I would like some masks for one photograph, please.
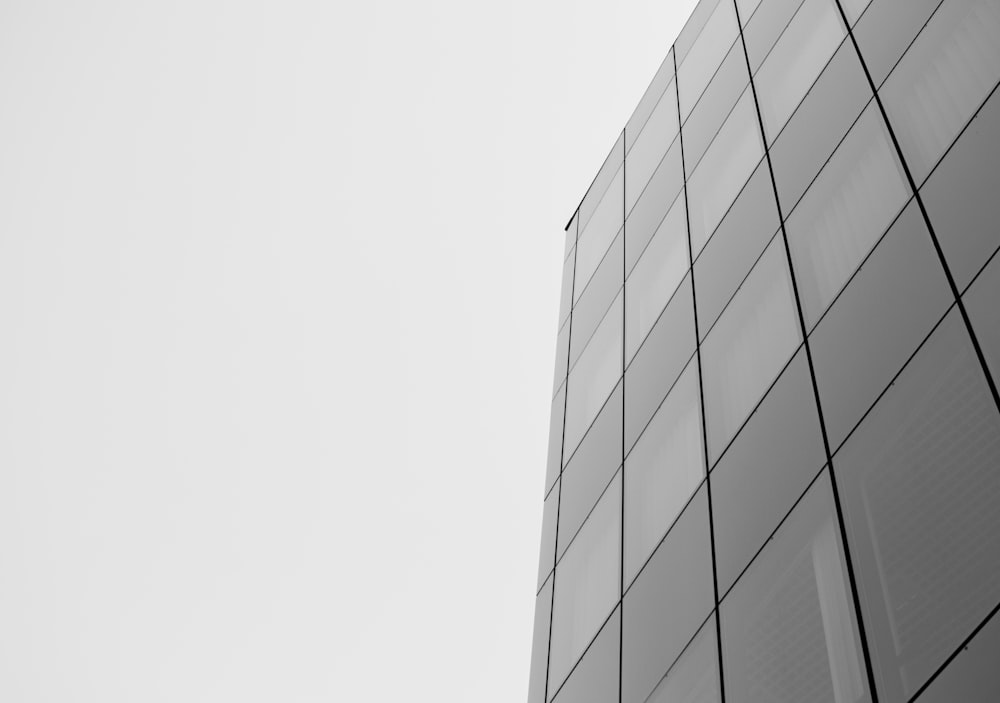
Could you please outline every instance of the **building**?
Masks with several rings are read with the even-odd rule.
[[[1000,702],[1000,277],[1000,0],[702,0],[674,44],[568,224],[528,703],[759,702]]]

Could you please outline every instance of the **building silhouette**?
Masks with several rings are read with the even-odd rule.
[[[567,226],[528,703],[605,703],[1000,702],[1000,264],[1000,0],[701,0],[665,59]]]

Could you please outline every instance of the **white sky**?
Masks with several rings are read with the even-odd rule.
[[[612,2],[432,0],[417,2],[7,0],[0,5],[0,700],[13,702],[522,701],[526,696],[564,225],[693,6],[693,0]]]

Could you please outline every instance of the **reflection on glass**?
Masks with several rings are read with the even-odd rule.
[[[693,172],[709,145],[716,135],[734,106],[749,84],[749,77],[742,42],[735,42],[721,65],[684,124],[683,132],[685,159],[689,172]]]
[[[680,202],[682,207],[684,202],[680,195],[683,184],[683,173],[680,140],[675,140],[666,155],[658,166],[638,201],[629,214],[626,228],[626,267],[630,271],[638,257],[645,248],[666,214],[674,203]]]
[[[560,301],[560,306],[559,321],[560,326],[564,325],[568,319],[570,314],[573,280],[575,261],[575,249],[570,251],[568,256],[563,265],[562,282]]]
[[[678,74],[679,95],[682,120],[685,120],[738,35],[738,26],[734,6],[730,0],[724,0],[718,3],[684,61],[679,65]]]
[[[562,469],[563,426],[564,422],[566,384],[564,384],[557,393],[552,402],[550,414],[549,439],[545,488],[547,494],[558,477]]]
[[[721,604],[721,623],[726,691],[739,691],[739,699],[748,703],[800,703],[804,701],[850,703],[870,700],[838,529],[832,503],[832,492],[828,473],[823,473]]]
[[[554,703],[611,703],[618,700],[619,684],[619,650],[621,621],[620,608],[616,608],[565,683],[555,695]]]
[[[1000,380],[1000,307],[996,303],[1000,298],[1000,257],[995,257],[977,278],[963,296],[972,325],[976,333],[989,368],[995,379]]]
[[[720,694],[715,616],[713,614],[671,668],[645,703],[720,703]]]
[[[622,277],[624,246],[624,234],[619,232],[587,286],[573,310],[569,356],[569,369],[573,369],[577,361],[587,348],[588,342],[607,313],[615,297],[622,287]]]
[[[552,581],[548,580],[537,596],[535,605],[528,698],[528,703],[545,703],[546,697],[545,691],[549,642],[549,631],[552,596]]]
[[[854,25],[872,0],[839,0],[841,6],[851,26]]]
[[[1000,652],[1000,616],[994,615],[988,623],[958,655],[957,657],[931,685],[919,696],[920,703],[949,703],[979,701],[1000,701],[1000,669],[997,665],[997,652]]]
[[[626,153],[630,150],[655,107],[659,102],[664,92],[675,91],[672,82],[674,73],[673,47],[664,59],[635,109],[625,128],[625,147]],[[670,91],[665,90],[670,82]]]
[[[678,118],[674,87],[672,80],[654,109],[626,159],[626,212],[630,211],[678,132]]]
[[[555,489],[549,493],[544,503],[543,511],[542,532],[537,586],[535,590],[539,590],[551,572],[554,566],[556,541],[556,521],[560,496],[558,481]]]
[[[570,325],[567,324],[562,327],[557,338],[556,349],[555,368],[553,386],[553,396],[565,382],[567,371],[567,364],[569,351]]]
[[[762,0],[736,0],[736,4],[738,9],[740,19],[744,27]]]
[[[610,183],[619,172],[624,159],[624,133],[621,133],[583,199],[578,210],[578,237],[582,236],[599,204],[601,203]]]
[[[574,290],[574,302],[579,299],[591,277],[604,257],[605,253],[622,226],[624,217],[624,168],[620,168],[615,176],[586,228],[581,231],[577,245],[576,272]]]

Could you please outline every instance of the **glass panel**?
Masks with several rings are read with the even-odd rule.
[[[528,703],[546,703],[545,691],[547,668],[550,618],[552,599],[552,581],[550,579],[537,596],[535,605],[528,698]]]
[[[574,289],[574,302],[579,299],[615,237],[622,227],[624,215],[624,169],[620,169],[611,184],[586,229],[581,231],[577,247],[576,274]]]
[[[715,617],[714,612],[709,620],[704,624],[696,637],[688,646],[647,700],[646,703],[721,703]]]
[[[565,406],[565,384],[558,392],[552,402],[550,413],[549,441],[545,485],[545,493],[547,494],[560,474],[562,467],[563,425]]]
[[[870,700],[855,618],[828,473],[824,471],[722,603],[721,614],[725,690],[739,692],[739,699],[748,703],[794,703],[809,702],[852,703]]]
[[[807,328],[811,328],[898,213],[909,197],[909,189],[887,136],[881,116],[873,101],[789,217],[786,226]]]
[[[944,3],[917,38],[880,90],[884,105],[915,182],[921,184],[939,159],[1000,79],[1000,4],[995,0],[968,0]]]
[[[810,340],[816,377],[831,448],[838,446],[921,342],[945,313],[954,300],[916,203],[912,201],[866,261],[811,335]]]
[[[582,236],[594,213],[604,196],[606,191],[614,178],[619,172],[624,159],[624,132],[618,136],[616,142],[580,204],[578,220],[578,236]]]
[[[852,31],[876,87],[881,84],[942,0],[877,0],[866,10]]]
[[[997,665],[997,654],[1000,650],[1000,617],[994,615],[990,621],[960,653],[918,699],[918,703],[973,703],[977,702],[987,703],[1000,700],[1000,669]]]
[[[683,64],[690,49],[701,33],[705,25],[719,4],[719,0],[701,0],[696,7],[682,29],[675,43],[674,49],[677,56],[677,66]]]
[[[852,28],[869,4],[871,0],[838,0],[844,11],[850,25]]]
[[[630,365],[626,373],[625,437],[627,453],[649,419],[694,353],[695,345],[693,306],[690,276],[684,280]]]
[[[736,0],[736,4],[738,9],[739,17],[744,27],[746,26],[748,21],[751,17],[759,5],[762,0]]]
[[[773,141],[846,35],[833,0],[805,0],[754,77],[765,133]]]
[[[556,347],[554,380],[553,383],[553,397],[565,382],[566,378],[569,349],[570,329],[570,325],[567,324],[562,327],[557,338]]]
[[[975,332],[988,365],[995,381],[1000,380],[1000,306],[996,305],[1000,298],[1000,257],[995,257],[973,283],[963,297],[972,326]]]
[[[696,102],[710,81],[717,68],[738,36],[738,26],[734,6],[729,0],[718,3],[687,57],[679,64],[678,75],[679,96],[682,120],[686,120]]]
[[[685,212],[683,199],[678,198],[654,235],[642,256],[631,273],[626,285],[626,359],[631,358],[656,321],[690,267]]]
[[[626,153],[630,150],[647,121],[654,108],[660,101],[662,95],[666,92],[675,91],[672,84],[674,72],[673,49],[672,47],[661,64],[646,91],[634,111],[625,128],[625,145]],[[668,83],[671,84],[670,91],[666,91]]]
[[[629,272],[673,203],[678,202],[678,196],[683,185],[683,176],[680,141],[676,140],[656,170],[641,197],[629,215],[626,227],[626,265]]]
[[[626,212],[630,211],[658,165],[678,133],[678,117],[675,91],[672,80],[649,118],[644,128],[636,141],[635,145],[626,158]]]
[[[626,594],[623,609],[622,674],[622,703],[641,703],[655,687],[713,609],[712,565],[706,490],[703,485]]]
[[[944,254],[959,290],[963,290],[1000,244],[1000,229],[996,224],[1000,219],[1000,201],[997,197],[997,183],[1000,179],[1000,90],[988,101],[921,189],[922,198]]]
[[[560,300],[559,324],[561,328],[568,319],[571,306],[573,279],[575,260],[575,248],[565,260],[563,267]]]
[[[745,23],[744,33],[744,39],[749,60],[751,73],[755,74],[801,4],[803,0],[763,0],[756,12],[748,19],[742,16]]]
[[[624,234],[619,232],[594,275],[574,308],[571,329],[571,340],[569,361],[571,370],[587,346],[588,342],[607,313],[616,295],[621,289],[623,284],[624,248]]]
[[[834,458],[840,495],[881,701],[907,700],[1000,600],[1000,522],[1000,472],[1000,417],[961,319],[953,309]]]
[[[671,525],[704,476],[704,464],[697,363],[690,363],[660,407],[626,459],[625,470],[625,583],[629,583]]]
[[[618,601],[620,590],[621,484],[620,473],[602,498],[556,568],[549,675],[549,692],[557,690]]]
[[[707,423],[709,455],[712,464],[768,387],[777,376],[800,342],[799,326],[781,238],[775,238],[715,326],[702,347],[704,398]]]
[[[774,199],[772,182],[766,163],[762,161],[702,252],[695,265],[695,281],[699,330],[703,339],[779,227],[778,214]]]
[[[538,576],[536,591],[540,590],[553,569],[555,560],[556,534],[556,521],[558,512],[560,495],[558,480],[555,489],[551,491],[544,502]]]
[[[725,593],[827,461],[805,352],[800,349],[795,358],[725,453],[711,473],[717,573],[720,595]]]
[[[578,213],[575,213],[565,231],[565,242],[564,259],[568,258],[572,250],[576,243]]]
[[[617,701],[619,688],[619,651],[621,622],[620,607],[616,609],[580,661],[554,699],[558,703],[613,703]]]

